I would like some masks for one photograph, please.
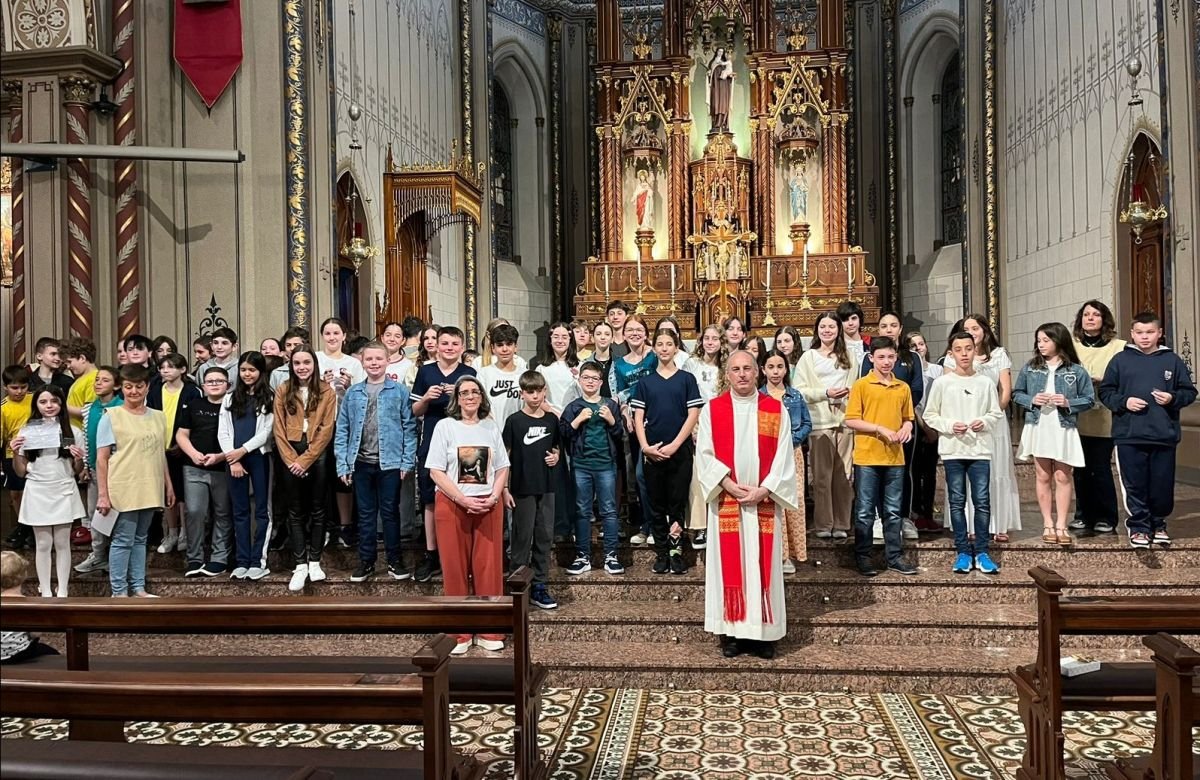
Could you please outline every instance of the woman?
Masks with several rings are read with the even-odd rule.
[[[294,593],[303,590],[306,581],[320,582],[327,577],[320,564],[326,533],[326,501],[331,479],[326,452],[332,440],[337,412],[337,396],[317,374],[317,357],[311,348],[305,346],[292,351],[288,381],[281,385],[274,398],[273,435],[283,468],[280,474],[288,501],[288,538],[292,546],[294,570],[288,589]]]
[[[807,406],[800,392],[790,385],[789,377],[792,372],[789,366],[787,356],[778,350],[773,350],[767,357],[760,385],[761,391],[780,401],[788,412],[791,424],[792,442],[797,472],[797,510],[786,509],[782,527],[783,574],[795,573],[795,563],[806,561],[806,551],[804,502],[805,480],[803,444],[812,430],[812,424]]]
[[[730,354],[735,350],[743,348],[743,343],[746,337],[746,333],[744,325],[740,318],[734,316],[728,318],[720,324],[724,330],[726,344]]]
[[[475,596],[503,596],[503,493],[507,483],[509,461],[500,430],[490,418],[490,404],[483,386],[475,376],[463,376],[457,380],[444,418],[434,430],[425,464],[437,488],[434,511],[446,596],[469,596],[468,575],[472,578]],[[504,648],[503,635],[483,634],[473,638],[469,635],[458,635],[454,655],[466,653],[473,644],[487,650],[498,651]]]
[[[793,382],[808,405],[812,424],[809,451],[812,474],[814,509],[813,526],[818,538],[847,539],[850,527],[850,518],[854,495],[850,480],[852,464],[853,434],[843,425],[847,397],[857,374],[843,340],[841,322],[835,312],[824,312],[815,320],[811,348],[801,356]]]
[[[633,419],[629,401],[640,380],[655,369],[657,358],[647,343],[648,325],[641,315],[633,314],[626,319],[623,330],[628,351],[621,357],[614,360],[610,371],[609,384],[613,398],[620,405],[627,433],[633,434]],[[653,538],[649,533],[649,499],[646,492],[642,457],[636,437],[630,435],[625,474],[627,487],[629,475],[634,475],[636,486],[636,498],[631,503],[630,522],[638,531],[629,539],[632,545],[653,544]]]
[[[1011,436],[1007,419],[989,429],[992,457],[990,476],[991,531],[994,542],[1009,542],[1009,531],[1021,529],[1019,494],[1013,464]],[[1000,345],[986,318],[977,314],[970,314],[952,328],[951,334],[964,330],[973,336],[976,346],[975,371],[991,378],[997,385],[1001,410],[1007,412],[1012,396],[1011,359],[1004,347]],[[968,501],[966,508],[968,528],[972,527],[973,503]],[[944,524],[949,528],[950,518],[948,507],[944,512]],[[942,361],[945,367],[952,368],[953,358],[948,357]]]
[[[1073,472],[1076,507],[1074,517],[1068,528],[1078,531],[1084,530],[1096,533],[1117,533],[1117,500],[1112,471],[1114,443],[1111,436],[1112,414],[1103,404],[1098,403],[1078,416],[1078,428],[1085,464]],[[1112,358],[1124,349],[1126,342],[1116,337],[1115,318],[1107,305],[1098,300],[1089,300],[1082,305],[1076,315],[1073,328],[1074,345],[1080,364],[1090,375],[1095,390],[1098,386]]]
[[[691,355],[682,367],[695,377],[705,404],[726,389],[725,364],[729,355],[724,340],[724,331],[719,324],[710,324],[703,331]],[[706,549],[707,513],[707,503],[702,493],[697,471],[693,470],[689,498],[689,530],[693,531],[692,543],[695,550]]]
[[[779,328],[775,334],[772,348],[782,354],[788,361],[791,373],[789,377],[789,383],[794,377],[795,370],[803,351],[801,340],[798,330],[794,326],[786,325]]]

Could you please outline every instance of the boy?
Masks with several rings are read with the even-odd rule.
[[[576,495],[576,535],[577,557],[567,570],[568,574],[578,575],[591,570],[591,532],[593,503],[598,505],[602,523],[605,552],[605,571],[611,575],[623,575],[624,569],[618,558],[619,524],[617,509],[617,466],[623,430],[619,405],[613,400],[599,395],[605,372],[597,362],[586,362],[579,369],[581,396],[567,404],[560,421],[560,432],[572,458]]]
[[[1144,548],[1153,543],[1165,547],[1171,545],[1165,524],[1174,507],[1174,494],[1176,449],[1181,438],[1180,410],[1196,401],[1197,392],[1186,364],[1161,342],[1163,332],[1158,315],[1144,311],[1134,318],[1131,329],[1131,342],[1111,360],[1099,388],[1100,400],[1113,412],[1112,437],[1116,445],[1118,473],[1122,486],[1131,546]]]
[[[6,367],[1,374],[6,396],[0,407],[0,444],[4,446],[3,467],[3,486],[9,493],[14,516],[19,516],[22,496],[25,485],[25,479],[17,475],[13,466],[13,452],[8,444],[29,420],[31,413],[31,398],[29,391],[34,375],[27,366],[17,364]],[[19,523],[5,541],[9,546],[18,550],[27,549],[33,542],[32,527]]]
[[[33,375],[30,385],[32,390],[43,385],[52,384],[60,388],[65,394],[70,391],[73,379],[61,372],[63,360],[60,342],[56,339],[48,337],[42,337],[37,340],[35,348],[36,363],[30,367]]]
[[[361,582],[374,576],[377,551],[377,528],[381,519],[390,577],[397,580],[409,579],[411,572],[404,564],[401,543],[401,530],[395,500],[402,482],[416,466],[417,434],[408,388],[387,376],[389,350],[381,343],[373,340],[361,352],[367,380],[350,386],[340,404],[333,442],[337,473],[345,485],[353,486],[357,507],[359,564],[350,577],[351,582]]]
[[[860,305],[852,301],[844,301],[837,307],[836,314],[842,324],[844,340],[851,359],[851,366],[860,366],[871,342],[870,337],[864,337],[861,333],[861,329],[864,324],[865,314]]]
[[[67,394],[68,410],[74,424],[78,427],[82,427],[82,421],[88,405],[95,400],[95,379],[97,372],[96,360],[97,352],[95,344],[87,339],[72,338],[63,342],[61,352],[65,356],[68,368],[74,380]]]
[[[176,442],[186,460],[182,468],[184,498],[188,519],[184,529],[186,536],[186,564],[185,577],[213,576],[226,571],[232,534],[232,508],[225,457],[218,439],[219,423],[222,404],[229,387],[228,377],[224,369],[214,366],[207,369],[202,378],[203,397],[182,401],[176,414]],[[211,556],[205,561],[205,537],[210,515],[212,519]]]
[[[199,366],[194,376],[199,383],[209,367],[220,367],[226,371],[227,376],[235,376],[238,366],[239,355],[236,348],[238,344],[238,336],[233,330],[227,327],[221,327],[214,330],[211,336],[211,357]]]
[[[58,651],[26,632],[11,632],[5,631],[0,646],[0,664],[14,664],[45,655],[59,655]],[[23,597],[22,586],[28,575],[28,563],[14,551],[3,551],[0,555],[0,595],[8,598]]]
[[[437,348],[437,359],[418,368],[412,389],[413,415],[423,418],[421,439],[417,455],[419,464],[425,463],[434,429],[444,416],[456,382],[462,376],[475,376],[475,370],[461,362],[465,337],[459,327],[445,326],[438,329]],[[434,517],[435,486],[427,468],[422,464],[418,471],[418,483],[420,503],[424,510],[424,526],[426,538],[426,552],[414,575],[416,582],[427,582],[442,568],[438,557]]]
[[[523,406],[504,421],[502,436],[511,463],[508,482],[503,495],[505,506],[513,511],[510,562],[513,569],[532,564],[534,576],[530,602],[542,609],[555,609],[558,605],[547,589],[549,554],[553,542],[555,467],[559,462],[560,440],[558,419],[544,409],[546,385],[543,375],[536,371],[529,370],[520,375],[519,386]],[[493,349],[496,344],[493,330]]]
[[[518,329],[509,324],[500,324],[491,331],[491,347],[494,360],[492,365],[481,367],[477,374],[487,393],[491,408],[490,417],[496,421],[498,427],[503,431],[507,418],[521,408],[524,396],[520,382],[522,375],[518,370],[515,360],[519,335]]]
[[[90,525],[98,501],[97,450],[96,442],[100,420],[109,408],[123,404],[123,400],[119,394],[117,383],[118,369],[109,365],[97,368],[93,389],[94,399],[88,406],[83,422],[86,445],[86,454],[89,478],[87,500],[89,531],[91,539],[91,551],[87,557],[73,568],[78,573],[83,574],[108,568],[109,537],[98,529]]]
[[[974,567],[986,574],[998,574],[999,568],[988,555],[990,512],[990,461],[992,454],[988,433],[995,425],[1004,424],[1004,415],[1000,409],[995,382],[974,371],[975,345],[971,334],[961,331],[951,335],[950,344],[954,365],[953,372],[943,374],[933,385],[925,404],[923,418],[926,425],[939,433],[938,452],[943,462],[957,557],[951,570],[956,573],[968,573]],[[974,510],[973,521],[974,545],[969,541],[965,508],[968,481]]]
[[[138,365],[150,369],[151,378],[157,377],[157,367],[152,364],[153,343],[147,336],[135,334],[126,338],[123,344],[125,351],[127,365]]]
[[[915,415],[909,386],[893,376],[897,353],[894,342],[888,337],[878,337],[870,343],[873,367],[869,374],[855,382],[849,396],[844,424],[854,431],[854,482],[856,490],[855,519],[855,549],[857,570],[864,576],[871,577],[879,573],[871,562],[872,529],[877,508],[883,520],[887,567],[904,575],[915,575],[919,570],[902,559],[901,520],[900,514],[904,475],[904,458],[903,445],[911,439]]]
[[[613,340],[610,347],[612,359],[616,360],[629,353],[629,349],[625,342],[623,331],[624,326],[629,314],[628,306],[622,301],[618,299],[610,302],[607,307],[605,316],[607,321],[613,329]]]

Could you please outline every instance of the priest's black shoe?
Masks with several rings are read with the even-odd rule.
[[[856,561],[856,567],[859,574],[865,577],[873,577],[879,574],[878,570],[868,558],[858,558]]]
[[[771,641],[755,641],[753,644],[753,652],[758,658],[766,660],[773,660],[775,657],[775,643]]]
[[[722,638],[721,645],[722,655],[726,658],[733,658],[741,655],[742,649],[737,639],[727,636]]]

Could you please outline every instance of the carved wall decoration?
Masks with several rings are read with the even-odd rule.
[[[311,292],[309,253],[311,222],[308,179],[310,154],[308,121],[309,85],[307,60],[308,4],[302,0],[285,0],[283,6],[284,66],[285,88],[284,93],[285,139],[286,259],[288,270],[288,325],[310,327],[309,311]]]
[[[195,336],[199,337],[211,335],[213,331],[219,328],[229,328],[229,323],[221,314],[222,308],[215,299],[215,292],[211,294],[210,301],[204,311],[204,316],[199,322]]]
[[[24,50],[54,48],[69,45],[71,36],[71,7],[68,0],[14,0],[10,9],[13,34],[13,49]]]

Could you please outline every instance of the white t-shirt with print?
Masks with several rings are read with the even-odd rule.
[[[467,424],[452,418],[440,420],[434,429],[425,465],[429,469],[445,472],[464,495],[475,497],[488,495],[493,491],[496,470],[509,468],[510,462],[502,438],[501,431],[490,417],[475,424]]]

